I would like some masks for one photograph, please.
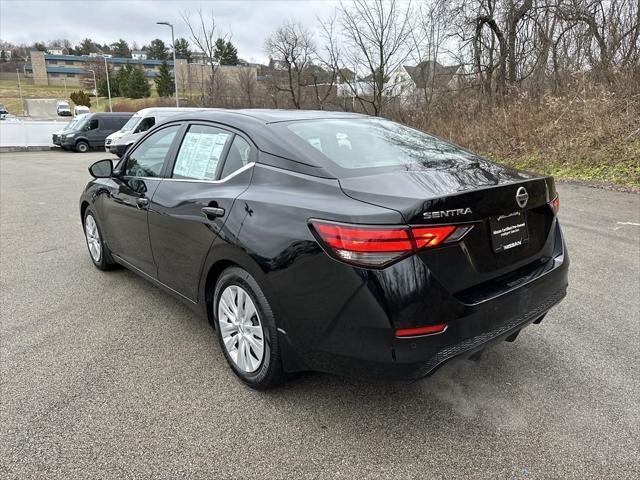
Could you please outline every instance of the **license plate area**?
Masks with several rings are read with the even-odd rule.
[[[493,251],[498,253],[520,247],[529,242],[529,236],[526,213],[518,211],[512,213],[489,218],[491,236]]]

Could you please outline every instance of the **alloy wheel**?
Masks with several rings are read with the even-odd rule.
[[[235,285],[230,285],[223,290],[218,305],[218,322],[225,349],[237,368],[246,373],[252,373],[259,369],[262,363],[265,351],[264,340],[264,334],[260,318],[255,305],[248,293],[242,287]]]
[[[87,215],[85,221],[85,232],[87,243],[91,256],[96,263],[100,263],[101,253],[101,246],[100,235],[95,220],[92,215]]]

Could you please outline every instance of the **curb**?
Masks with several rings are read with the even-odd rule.
[[[45,151],[52,150],[55,148],[48,146],[0,146],[0,153],[20,152],[35,151]]]

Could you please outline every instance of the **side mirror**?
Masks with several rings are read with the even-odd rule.
[[[101,160],[94,163],[88,169],[90,174],[95,178],[108,178],[112,177],[113,173],[113,165],[112,160],[108,159],[104,159],[106,160]]]

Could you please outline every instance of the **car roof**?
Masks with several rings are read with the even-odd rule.
[[[363,118],[367,115],[346,112],[319,110],[295,110],[273,109],[225,109],[212,108],[196,110],[202,115],[202,120],[210,120],[214,121],[219,120],[221,116],[230,117],[235,115],[254,119],[267,124],[270,123],[291,121],[304,120],[334,118]]]
[[[119,116],[132,116],[134,112],[92,112],[91,115],[94,116],[112,116],[110,117]]]
[[[278,124],[285,122],[328,119],[366,119],[370,116],[355,113],[311,110],[238,109],[223,109],[211,108],[179,113],[164,120],[158,125],[180,121],[210,122],[233,128],[247,135],[255,144],[260,151],[291,161],[308,169],[313,175],[332,178],[332,174],[326,169],[327,165],[307,148],[302,149],[287,135],[282,133]]]
[[[203,110],[196,107],[148,107],[139,110],[134,114],[138,116],[145,115],[149,113],[158,112],[169,112],[174,111],[178,114],[196,110]]]

